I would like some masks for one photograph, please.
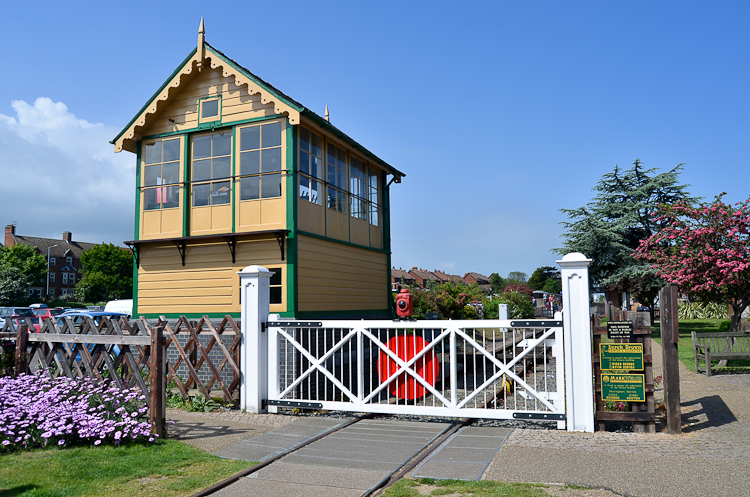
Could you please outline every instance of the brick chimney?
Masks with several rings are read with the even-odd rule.
[[[72,239],[72,233],[68,231],[64,231],[62,237],[63,241],[64,241],[67,243],[71,243]]]
[[[16,234],[15,233],[15,225],[10,224],[12,225],[6,225],[5,230],[5,246],[8,247],[14,245],[14,241],[12,235]]]

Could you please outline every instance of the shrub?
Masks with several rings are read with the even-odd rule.
[[[520,284],[510,284],[506,286],[503,290],[504,293],[511,292],[515,292],[530,296],[533,295],[533,290],[526,285],[518,283]]]
[[[128,441],[154,441],[155,437],[150,435],[150,423],[145,419],[148,408],[144,403],[145,396],[135,389],[120,389],[108,382],[97,385],[89,379],[83,380],[64,377],[50,378],[43,369],[33,375],[21,374],[16,378],[6,377],[0,378],[0,417],[3,421],[0,431],[0,451],[37,447],[62,446],[78,443],[89,443],[95,445],[110,442],[118,444]]]
[[[505,292],[498,297],[490,299],[485,299],[484,304],[484,310],[485,318],[490,319],[498,319],[499,315],[498,308],[499,304],[508,304],[509,319],[529,319],[534,318],[534,310],[529,297],[518,292]]]
[[[693,302],[680,302],[678,310],[678,319],[686,320],[695,319],[723,319],[728,317],[728,306],[724,304]]]

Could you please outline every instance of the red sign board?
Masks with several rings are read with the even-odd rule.
[[[411,399],[420,398],[425,395],[425,387],[411,375],[405,372],[400,373],[396,379],[392,378],[400,366],[385,352],[381,350],[379,355],[378,368],[379,377],[381,382],[386,382],[390,380],[389,389],[390,393],[401,399]],[[387,345],[388,349],[401,359],[407,362],[425,348],[429,344],[421,336],[413,335],[399,335],[388,340]],[[414,371],[427,382],[430,386],[434,386],[440,369],[440,365],[432,350],[429,350],[413,364],[410,369]]]

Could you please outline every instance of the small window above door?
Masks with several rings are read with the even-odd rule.
[[[221,100],[220,95],[216,97],[212,97],[201,99],[199,102],[199,124],[204,124],[216,122],[221,120]]]

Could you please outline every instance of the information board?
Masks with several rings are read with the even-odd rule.
[[[601,393],[603,401],[616,401],[645,402],[645,382],[643,374],[611,374],[603,373],[601,376]]]
[[[607,332],[608,338],[613,339],[622,339],[633,340],[633,321],[608,321],[607,324]]]
[[[618,344],[606,343],[600,343],[600,369],[605,370],[643,371],[643,345],[639,343],[624,343]]]

